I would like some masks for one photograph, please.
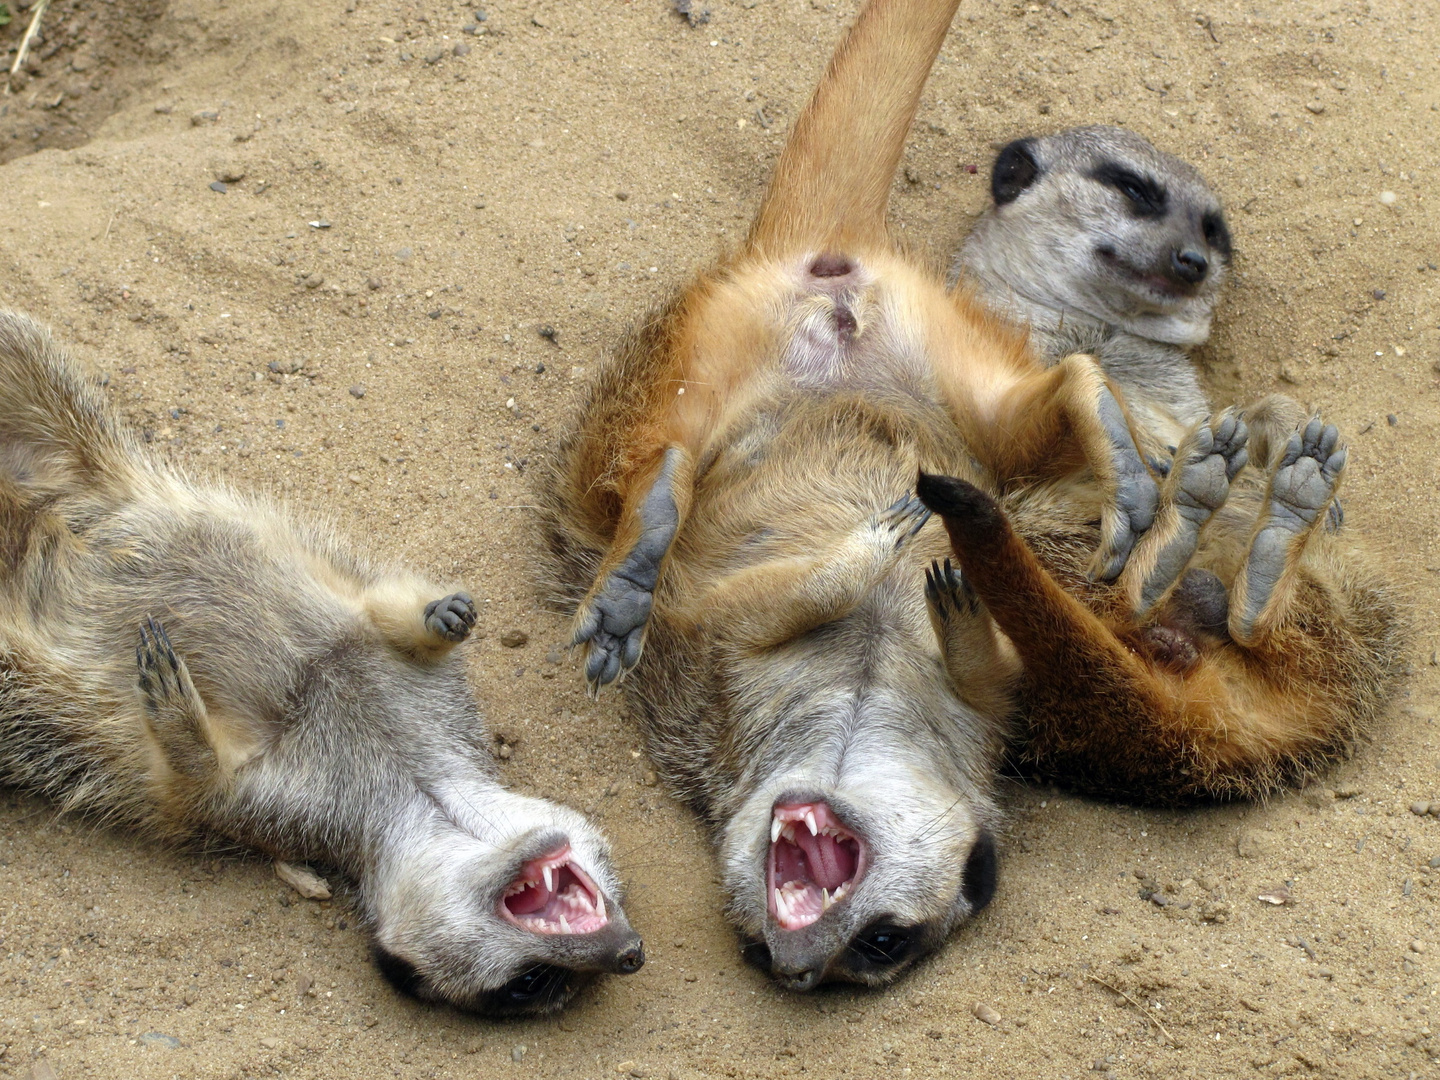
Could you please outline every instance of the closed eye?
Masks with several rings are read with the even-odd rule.
[[[1145,217],[1161,217],[1166,213],[1168,201],[1167,193],[1163,187],[1151,178],[1143,176],[1129,169],[1114,163],[1104,163],[1096,168],[1091,174],[1091,178],[1118,191],[1130,202],[1132,210],[1138,215]]]

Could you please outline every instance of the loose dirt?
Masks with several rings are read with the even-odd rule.
[[[1409,809],[1440,798],[1440,747],[1436,747],[1440,301],[1440,12],[1421,4],[1001,4],[967,0],[926,93],[893,203],[898,234],[942,262],[982,206],[995,143],[1086,122],[1122,122],[1199,165],[1226,200],[1238,251],[1232,288],[1202,362],[1215,397],[1228,403],[1279,390],[1313,402],[1350,435],[1347,528],[1365,536],[1416,615],[1412,679],[1370,742],[1309,790],[1254,804],[1168,814],[1092,802],[1013,784],[997,901],[935,958],[891,990],[787,996],[740,962],[706,846],[687,812],[655,786],[615,694],[591,704],[560,652],[567,626],[537,600],[531,476],[585,379],[626,324],[744,229],[779,146],[855,5],[794,0],[707,0],[710,20],[691,25],[664,0],[494,1],[484,11],[448,3],[56,0],[31,72],[0,112],[0,303],[34,313],[110,376],[110,393],[160,454],[190,470],[321,510],[380,551],[469,583],[483,607],[480,639],[469,646],[476,691],[506,747],[506,782],[591,811],[613,836],[650,961],[636,977],[603,981],[556,1019],[499,1025],[400,999],[380,980],[344,899],[304,901],[258,860],[229,852],[175,853],[0,792],[0,1074],[21,1077],[754,1077],[991,1076],[998,1077],[1437,1076],[1440,820]],[[30,12],[11,0],[0,52],[5,68]]]

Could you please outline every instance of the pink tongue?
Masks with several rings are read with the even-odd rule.
[[[803,827],[796,829],[796,842],[804,852],[813,881],[822,888],[833,891],[853,876],[856,868],[856,855],[832,837],[824,834],[811,836]]]

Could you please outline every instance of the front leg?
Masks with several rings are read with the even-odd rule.
[[[925,575],[925,592],[928,612],[949,675],[957,693],[967,704],[986,715],[997,718],[1006,717],[1013,711],[1015,688],[1022,669],[1014,651],[1003,644],[977,593],[960,569],[947,558],[942,564],[933,560]]]
[[[690,461],[684,450],[672,446],[664,452],[650,484],[636,486],[641,496],[623,510],[614,541],[590,592],[576,611],[573,644],[586,648],[585,677],[594,692],[632,669],[639,661],[661,571],[689,503]]]
[[[1044,476],[1060,476],[1088,466],[1102,490],[1101,541],[1092,561],[1091,577],[1112,582],[1124,568],[1136,543],[1153,525],[1159,500],[1157,483],[1139,452],[1126,409],[1092,357],[1077,354],[1065,358],[1052,368],[1001,373],[992,365],[985,380],[961,364],[940,364],[935,371],[972,453],[1005,485],[1027,483]]]
[[[772,648],[849,613],[894,568],[901,553],[930,518],[930,511],[911,493],[869,517],[865,522],[816,554],[770,559],[729,575],[677,613],[677,620],[695,625],[724,626],[726,643],[748,650]]]
[[[477,621],[477,609],[472,598],[463,591],[454,592],[439,599],[429,600],[438,589],[419,579],[406,576],[388,579],[366,590],[363,600],[365,611],[372,623],[392,648],[421,663],[435,663],[447,656],[454,646],[468,637]]]

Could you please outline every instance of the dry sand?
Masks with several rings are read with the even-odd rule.
[[[1416,611],[1413,678],[1370,742],[1317,786],[1266,803],[1178,813],[1138,811],[1014,785],[996,903],[935,958],[891,990],[787,996],[740,962],[704,842],[687,812],[652,785],[616,694],[592,705],[557,651],[567,627],[537,601],[529,471],[569,412],[579,383],[629,321],[744,227],[783,138],[855,4],[768,0],[707,0],[711,20],[693,28],[664,0],[494,1],[478,35],[465,5],[354,0],[56,0],[32,75],[0,105],[0,301],[33,313],[109,373],[115,402],[177,464],[334,513],[347,531],[442,576],[459,575],[483,598],[482,638],[467,648],[491,726],[515,744],[506,782],[592,811],[613,836],[650,961],[638,976],[601,982],[558,1019],[500,1025],[399,999],[379,979],[344,903],[299,900],[257,859],[166,851],[0,792],[0,1074],[23,1077],[815,1076],[1171,1077],[1439,1075],[1440,939],[1436,926],[1440,821],[1407,808],[1440,795],[1436,716],[1440,303],[1438,11],[1424,4],[1290,3],[965,4],[926,93],[893,207],[903,237],[943,260],[981,207],[995,142],[1093,121],[1125,123],[1199,165],[1226,199],[1238,252],[1233,286],[1203,364],[1217,398],[1232,402],[1279,389],[1312,402],[1349,432],[1348,528],[1366,535]],[[29,14],[12,1],[0,48],[13,48]],[[1288,882],[1293,902],[1273,907],[1256,896]],[[528,631],[528,646],[500,646],[509,628]]]

